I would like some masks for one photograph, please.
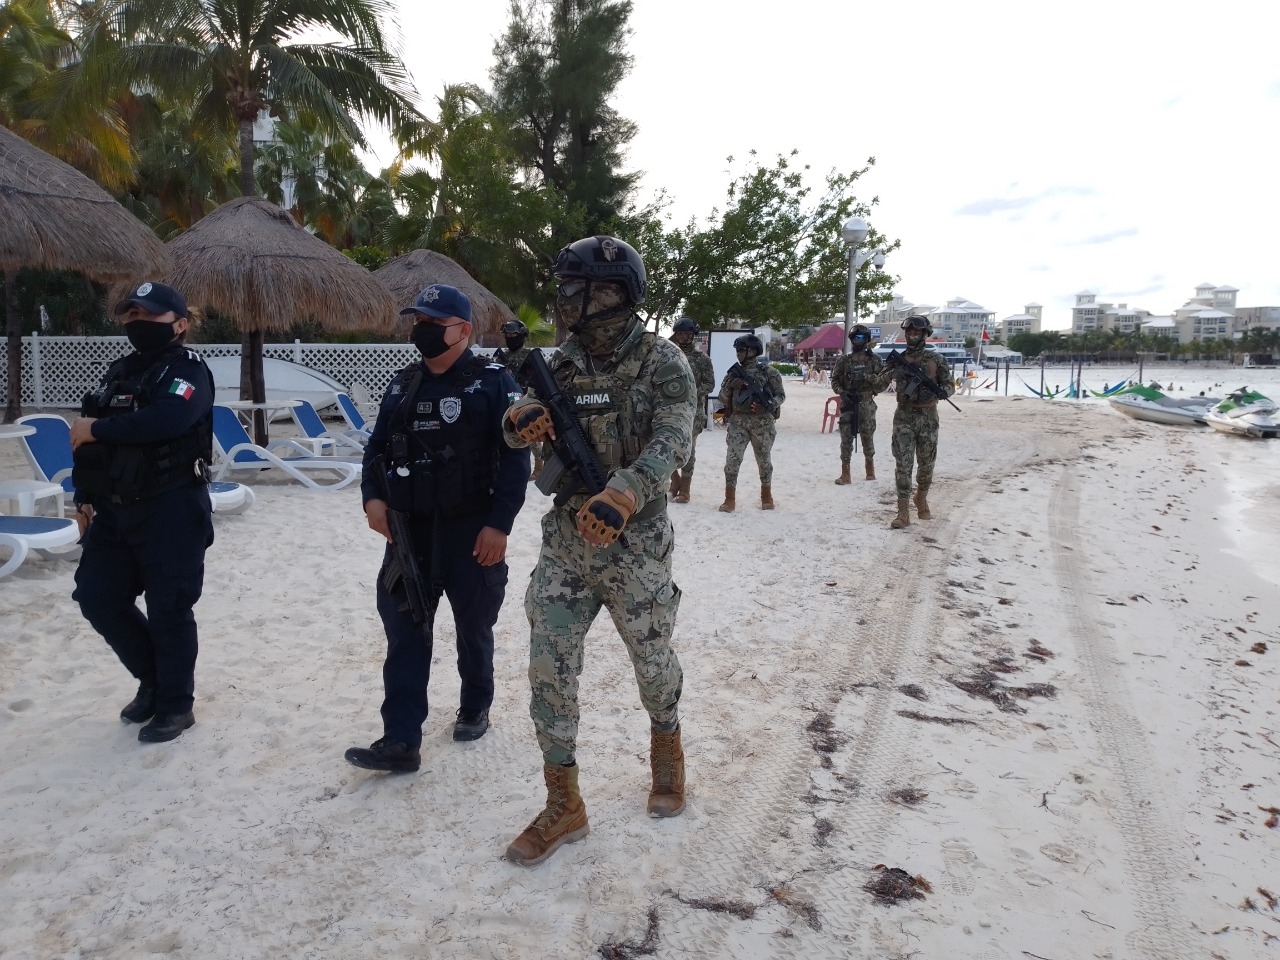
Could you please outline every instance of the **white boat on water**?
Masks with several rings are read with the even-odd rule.
[[[333,378],[315,369],[281,359],[263,358],[266,400],[290,399],[307,400],[319,411],[334,403],[336,392],[347,392],[347,387]],[[215,386],[215,403],[239,399],[240,357],[205,357],[206,362],[214,376]],[[288,411],[277,414],[277,418],[288,418]]]
[[[1205,424],[1208,411],[1220,400],[1215,397],[1203,397],[1175,398],[1149,386],[1135,385],[1126,388],[1108,398],[1110,405],[1120,413],[1136,419],[1163,424],[1189,426]]]
[[[1280,406],[1265,396],[1246,387],[1242,387],[1210,409],[1205,416],[1206,422],[1215,429],[1225,433],[1254,438],[1280,438],[1280,420],[1277,416]]]

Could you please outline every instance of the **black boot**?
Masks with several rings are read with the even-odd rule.
[[[120,717],[123,721],[133,723],[142,723],[150,719],[155,713],[156,686],[141,683],[135,698],[121,710]]]
[[[459,709],[457,713],[453,734],[454,741],[472,741],[480,739],[487,732],[489,725],[488,710],[468,711]]]
[[[369,748],[350,747],[345,753],[345,758],[349,763],[365,769],[389,772],[405,773],[418,771],[420,764],[420,753],[418,748],[409,748],[405,743],[384,737],[374,742]]]
[[[140,729],[138,736],[140,742],[166,742],[177,738],[187,729],[194,725],[195,721],[193,712],[189,711],[181,714],[156,714],[152,720]]]

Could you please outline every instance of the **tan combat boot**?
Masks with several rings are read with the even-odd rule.
[[[509,861],[528,867],[541,863],[563,844],[577,841],[587,836],[589,831],[586,809],[579,791],[577,766],[566,767],[558,764],[544,764],[544,777],[548,794],[546,807],[535,819],[508,847],[505,856]]]
[[[684,757],[682,748],[680,728],[678,724],[673,730],[665,732],[651,728],[651,759],[652,785],[647,804],[648,815],[652,817],[676,817],[684,810],[685,782]]]
[[[734,486],[726,485],[725,492],[725,500],[718,508],[720,512],[732,513],[735,509],[736,503],[735,504],[736,489]]]
[[[842,464],[840,477],[833,482],[837,485],[847,485],[851,483],[850,468],[850,464],[846,462]]]
[[[686,472],[681,475],[679,489],[674,493],[673,502],[678,503],[688,503],[690,498],[689,491],[691,480],[691,475]]]
[[[876,479],[874,465],[874,461],[869,458],[865,458],[865,476],[868,481]]]
[[[674,499],[678,496],[681,486],[681,478],[680,471],[677,470],[672,473],[670,478],[669,495]]]
[[[767,484],[762,484],[761,489],[761,510],[773,510],[775,507],[771,492],[771,485]]]
[[[932,515],[926,498],[928,490],[928,487],[919,487],[915,495],[914,500],[917,509],[918,515],[921,520],[930,520]]]
[[[900,529],[909,526],[911,522],[909,512],[909,498],[899,497],[897,501],[897,515],[891,522],[890,526],[894,529]]]

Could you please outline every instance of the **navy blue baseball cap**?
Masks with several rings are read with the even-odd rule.
[[[401,310],[400,315],[421,314],[436,318],[457,317],[470,323],[472,316],[472,307],[469,298],[455,287],[443,284],[430,284],[419,293],[414,305]]]
[[[178,318],[189,318],[188,306],[184,296],[174,288],[164,283],[147,281],[141,284],[129,296],[118,303],[113,311],[117,315],[123,314],[134,304],[151,313],[160,315],[172,310]]]

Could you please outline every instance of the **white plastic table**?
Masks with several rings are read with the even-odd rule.
[[[56,507],[56,516],[63,517],[65,510],[65,492],[61,484],[52,483],[31,479],[0,480],[0,500],[12,504],[17,503],[16,515],[27,516],[35,516],[38,501],[52,499]],[[0,439],[17,439],[32,435],[36,432],[34,427],[24,424],[0,424]]]

